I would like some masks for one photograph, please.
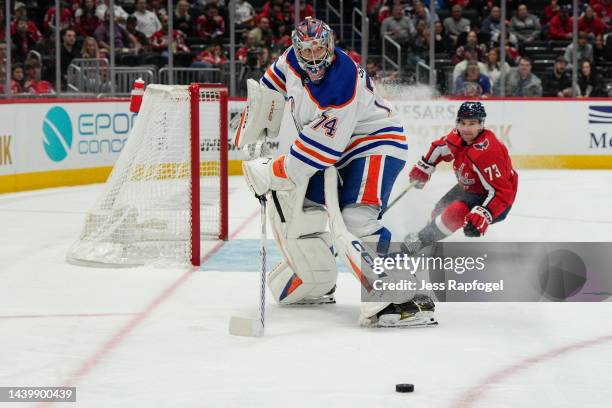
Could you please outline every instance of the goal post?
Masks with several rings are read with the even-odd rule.
[[[67,262],[96,266],[135,266],[159,261],[200,265],[202,241],[208,239],[226,240],[228,236],[228,92],[223,85],[195,83],[187,86],[149,85],[146,89],[141,108],[132,130],[99,198],[87,215],[80,236],[67,252]]]

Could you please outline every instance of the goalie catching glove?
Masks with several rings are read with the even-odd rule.
[[[285,156],[283,155],[274,160],[269,157],[264,157],[242,162],[243,171],[245,179],[249,187],[258,197],[264,195],[271,190],[275,191],[284,190],[291,190],[296,186],[287,175],[285,168]]]
[[[417,163],[411,170],[409,174],[409,179],[411,183],[414,183],[416,189],[420,189],[424,188],[425,184],[430,180],[432,174],[435,170],[435,166],[428,163],[423,159],[420,159]]]

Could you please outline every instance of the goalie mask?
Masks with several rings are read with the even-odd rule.
[[[334,43],[333,32],[329,26],[322,21],[311,17],[308,17],[300,23],[292,33],[292,46],[300,66],[314,83],[318,83],[324,76],[327,68],[331,65],[334,55]]]

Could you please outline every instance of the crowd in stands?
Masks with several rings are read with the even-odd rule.
[[[337,41],[357,63],[364,64],[368,73],[377,81],[396,77],[398,72],[382,72],[380,65],[381,43],[386,36],[402,47],[402,75],[409,74],[417,62],[429,63],[429,32],[432,22],[434,29],[434,48],[439,89],[444,93],[472,97],[504,94],[508,96],[608,96],[606,80],[612,78],[612,0],[583,0],[579,2],[577,61],[578,87],[572,90],[571,76],[574,53],[572,45],[572,1],[552,0],[521,1],[509,0],[505,22],[497,0],[436,0],[434,13],[430,12],[429,0],[368,0],[367,10],[370,20],[370,60],[362,61],[358,52]],[[62,89],[66,89],[67,72],[74,59],[109,59],[112,48],[117,65],[165,65],[168,57],[169,12],[173,18],[173,58],[175,66],[201,68],[226,69],[229,62],[229,25],[228,0],[174,0],[172,10],[166,10],[166,0],[115,0],[114,43],[111,48],[109,0],[62,0],[60,9]],[[23,0],[14,2],[11,26],[12,47],[8,51],[5,37],[4,9],[0,10],[0,62],[11,52],[11,72],[7,74],[4,63],[0,68],[0,92],[4,92],[6,76],[11,75],[11,93],[54,93],[56,8],[41,0]],[[268,66],[290,45],[295,11],[293,0],[236,0],[235,9],[239,90],[244,90],[247,78],[261,78]],[[301,19],[316,13],[311,3],[301,0],[299,13]],[[506,46],[503,54],[500,49],[501,26],[506,26]],[[345,12],[354,6],[359,7],[362,2],[355,0]]]
[[[606,81],[612,79],[612,0],[579,0],[577,63],[578,87],[572,92],[571,80],[574,52],[572,44],[573,11],[571,1],[545,0],[527,2],[508,0],[506,18],[503,22],[499,2],[483,0],[438,0],[435,4],[435,13],[430,13],[429,0],[418,1],[388,0],[383,5],[380,1],[372,0],[368,12],[371,19],[377,23],[379,42],[386,36],[401,45],[408,66],[418,61],[429,62],[429,37],[430,23],[434,22],[435,56],[439,87],[441,78],[447,82],[440,87],[448,94],[484,97],[494,95],[525,97],[549,96],[564,97],[575,95],[582,97],[609,96]],[[501,60],[500,39],[503,25],[506,28],[505,60]]]

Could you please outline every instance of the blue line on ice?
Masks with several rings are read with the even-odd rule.
[[[235,239],[228,242],[205,263],[201,268],[203,270],[208,270],[234,272],[239,271],[258,272],[260,269],[260,260],[259,255],[260,245],[260,241],[256,239]],[[268,271],[281,261],[281,255],[274,240],[268,240],[267,245],[267,267]],[[348,272],[346,266],[337,260],[338,272]]]

